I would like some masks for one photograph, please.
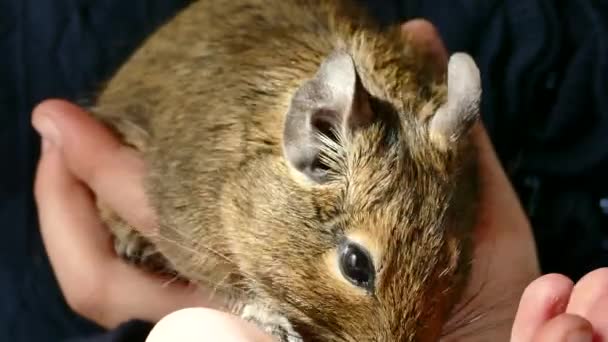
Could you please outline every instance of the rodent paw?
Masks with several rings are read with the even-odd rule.
[[[114,247],[117,254],[124,259],[135,264],[145,263],[145,260],[156,253],[154,246],[152,245],[140,235],[133,231],[129,231],[124,237],[114,239]]]
[[[274,337],[280,342],[303,342],[302,337],[296,332],[291,324],[286,317],[268,310],[261,306],[253,304],[245,306],[241,314],[241,318],[249,322],[256,324],[260,329]]]
[[[163,256],[159,253],[154,245],[137,232],[133,230],[128,232],[119,238],[114,238],[114,249],[118,256],[130,263],[155,272],[169,273],[171,269]]]

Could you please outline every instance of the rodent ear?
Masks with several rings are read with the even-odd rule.
[[[323,164],[320,157],[321,151],[327,147],[328,142],[339,144],[341,139],[354,131],[371,123],[373,116],[366,91],[360,83],[352,57],[345,52],[337,51],[328,56],[323,62],[315,76],[310,80],[306,81],[295,93],[286,116],[283,139],[284,155],[288,163],[294,168],[315,183],[323,183],[326,179],[328,166]]]
[[[457,142],[462,136],[466,135],[480,117],[481,85],[480,72],[475,62],[471,56],[465,53],[455,53],[450,58],[448,63],[447,80],[447,102],[440,107],[431,118],[429,126],[429,135],[432,142],[436,147],[442,150],[447,150],[452,144]]]

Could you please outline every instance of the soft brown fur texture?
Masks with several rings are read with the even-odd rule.
[[[95,103],[94,114],[117,130],[126,142],[141,150],[148,167],[146,190],[159,217],[160,233],[152,242],[181,276],[246,302],[258,302],[287,317],[306,341],[435,341],[468,277],[471,250],[470,234],[474,221],[476,194],[475,155],[466,136],[447,149],[434,145],[429,137],[428,122],[446,97],[445,79],[435,79],[432,65],[406,40],[398,27],[379,29],[348,1],[228,0],[201,0],[193,3],[153,35],[112,78]],[[360,80],[372,99],[375,122],[350,135],[340,137],[340,144],[323,150],[332,168],[332,180],[319,186],[301,181],[285,160],[282,148],[284,118],[295,90],[316,72],[321,62],[334,50],[346,51],[353,57]],[[370,250],[378,273],[374,294],[369,294],[345,281],[336,267],[336,245],[344,235],[358,240]],[[125,235],[126,225],[106,211],[104,216],[119,237]]]

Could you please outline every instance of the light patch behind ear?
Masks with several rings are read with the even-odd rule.
[[[368,98],[369,96],[359,81],[354,62],[349,54],[339,51],[331,54],[321,65],[316,75],[310,80],[305,82],[295,93],[286,116],[283,139],[284,156],[289,165],[313,182],[319,184],[327,180],[328,166],[323,164],[320,157],[321,151],[327,143],[327,139],[319,139],[319,135],[324,135],[337,143],[338,139],[333,132],[345,136],[359,128],[367,125],[372,122],[373,117]]]
[[[457,142],[460,138],[469,132],[473,125],[480,118],[481,85],[480,72],[472,57],[464,53],[456,53],[450,57],[448,64],[447,79],[447,102],[439,108],[430,120],[429,131],[429,135],[432,142],[435,146],[441,150],[445,150],[449,149],[450,145]]]

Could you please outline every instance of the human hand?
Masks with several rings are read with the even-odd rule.
[[[479,152],[481,187],[481,204],[479,210],[480,215],[475,232],[475,248],[471,281],[454,315],[444,328],[445,340],[464,339],[468,341],[505,340],[510,336],[512,342],[608,341],[608,268],[597,270],[588,274],[575,285],[565,276],[554,274],[540,276],[534,240],[529,223],[516,195],[496,156],[489,138],[480,123],[472,132]],[[424,21],[414,20],[404,25],[404,29],[413,33],[417,39],[426,45],[430,56],[441,65],[447,64],[447,52],[438,36]]]
[[[540,275],[534,240],[529,222],[515,192],[502,168],[483,125],[479,122],[471,132],[478,151],[480,186],[480,202],[478,219],[474,233],[474,250],[471,279],[460,301],[443,330],[443,340],[487,341],[492,339],[503,341],[509,338],[519,299],[527,285]],[[403,25],[404,32],[419,46],[426,49],[428,60],[434,60],[442,72],[448,60],[448,54],[437,32],[431,24],[424,20],[411,20]]]
[[[474,234],[474,251],[471,277],[468,285],[450,320],[444,325],[444,341],[464,340],[469,341],[508,340],[520,298],[525,289],[532,281],[540,276],[535,245],[530,225],[517,197],[497,158],[483,125],[479,124],[471,131],[478,151],[480,186],[480,204],[478,210],[479,214]]]
[[[503,338],[505,329],[498,325],[494,331],[482,333],[480,327],[498,323],[502,320],[513,324],[501,326],[510,327],[510,342],[529,342],[608,341],[608,268],[597,270],[589,273],[576,284],[563,275],[553,274],[541,276],[533,238],[528,221],[506,176],[499,163],[485,130],[479,125],[473,132],[479,151],[482,186],[480,217],[476,231],[476,256],[471,289],[479,288],[474,298],[465,296],[465,300],[473,298],[469,305],[480,311],[479,307],[488,309],[487,315],[474,324],[479,327],[470,330],[480,333],[474,337],[484,340],[489,337]],[[478,272],[485,268],[487,273]]]
[[[592,342],[608,341],[608,268],[603,268],[591,272],[586,275],[575,284],[565,276],[557,274],[551,274],[540,277],[529,285],[521,299],[510,342],[552,342],[585,341]]]
[[[114,253],[110,233],[100,220],[90,190],[131,224],[146,233],[151,233],[155,227],[155,216],[148,206],[141,184],[144,171],[143,162],[134,151],[124,146],[103,126],[79,108],[63,101],[50,100],[39,105],[33,112],[33,124],[43,137],[43,147],[35,181],[35,195],[39,216],[41,233],[50,261],[67,302],[74,311],[106,328],[112,328],[127,320],[136,318],[154,322],[177,309],[194,306],[213,307],[209,294],[200,289],[156,277],[127,264]]]

